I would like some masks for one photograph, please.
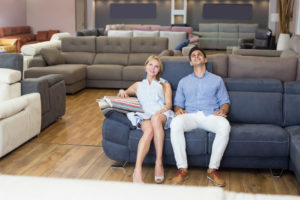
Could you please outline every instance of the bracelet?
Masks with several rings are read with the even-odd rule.
[[[168,109],[166,107],[162,108],[166,111],[168,111]]]

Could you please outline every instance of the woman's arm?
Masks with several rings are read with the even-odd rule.
[[[161,114],[171,109],[172,109],[172,90],[170,84],[166,82],[167,83],[163,83],[165,101],[166,105],[162,109],[157,111],[157,113]]]
[[[128,88],[127,90],[122,90],[124,89],[119,90],[118,96],[123,98],[136,95],[137,88],[138,84],[138,82],[135,83]]]

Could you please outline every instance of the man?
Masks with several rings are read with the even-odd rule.
[[[186,151],[186,145],[184,133],[194,129],[199,128],[215,133],[215,138],[213,143],[211,156],[208,170],[207,171],[207,178],[217,186],[225,186],[225,182],[219,175],[216,170],[219,168],[221,160],[229,140],[230,125],[227,119],[226,119],[229,108],[230,100],[222,78],[207,71],[206,68],[207,59],[203,50],[196,46],[192,48],[189,54],[190,65],[194,67],[194,72],[180,80],[178,85],[174,103],[174,109],[176,116],[172,121],[171,126],[171,141],[173,149],[178,170],[176,175],[171,182],[173,184],[182,184],[188,175],[188,167]]]

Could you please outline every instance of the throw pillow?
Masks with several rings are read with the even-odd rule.
[[[63,56],[59,50],[55,48],[44,48],[42,49],[41,49],[40,53],[43,58],[48,66],[61,64],[65,64],[65,60]]]
[[[120,98],[122,97],[112,96],[105,96],[103,100],[107,103],[109,104],[109,106],[117,111],[120,109],[121,110],[128,112],[144,112],[137,98],[136,97]],[[101,102],[101,100],[97,100],[97,102]],[[100,105],[99,103],[100,108],[103,109]],[[105,105],[104,109],[106,107]]]
[[[187,39],[185,40],[184,40],[177,45],[175,49],[176,50],[182,50],[182,48],[188,45],[190,41]]]

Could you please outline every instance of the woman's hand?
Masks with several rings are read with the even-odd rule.
[[[124,98],[128,97],[128,96],[125,90],[121,89],[122,90],[119,90],[118,96],[122,98]]]
[[[163,108],[155,112],[155,116],[157,114],[162,114],[168,110],[165,108]]]

